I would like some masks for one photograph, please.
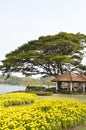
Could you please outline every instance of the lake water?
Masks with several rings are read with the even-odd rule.
[[[27,87],[15,86],[11,86],[0,84],[0,94],[7,93],[8,92],[21,91],[25,90],[26,88]]]

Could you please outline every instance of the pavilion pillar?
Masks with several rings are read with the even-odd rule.
[[[85,94],[85,84],[83,84],[83,94]]]
[[[58,82],[56,82],[56,91],[58,91]]]
[[[70,93],[72,93],[72,82],[70,82]]]

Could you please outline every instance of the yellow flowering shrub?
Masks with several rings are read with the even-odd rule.
[[[13,93],[1,94],[0,97],[0,106],[4,106],[4,107],[16,105],[19,105],[32,103],[36,100],[36,96],[37,95],[28,93],[20,92],[22,93],[17,92],[19,93]]]
[[[33,104],[28,106],[20,106],[12,107],[12,106],[5,108],[7,107],[0,108],[0,130],[35,130],[61,130],[66,128],[70,128],[84,121],[86,121],[86,105],[81,103],[69,100],[58,100],[52,99],[54,100],[43,100],[37,101]]]

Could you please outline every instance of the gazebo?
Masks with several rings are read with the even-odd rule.
[[[79,74],[72,72],[69,71],[63,74],[64,75],[59,75],[55,78],[52,80],[52,81],[57,83],[56,86],[56,90],[58,90],[58,86],[58,82],[65,82],[69,83],[70,92],[72,92],[73,87],[73,83],[83,83],[83,87],[82,85],[83,89],[83,93],[85,93],[85,88],[86,80],[86,76],[81,74]]]

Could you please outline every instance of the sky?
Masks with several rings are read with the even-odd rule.
[[[27,41],[38,39],[38,37],[46,35],[52,35],[57,34],[62,31],[65,32],[72,33],[76,33],[80,32],[81,33],[86,34],[86,0],[0,0],[0,61],[4,59],[6,54],[9,53],[25,43],[29,42]]]

